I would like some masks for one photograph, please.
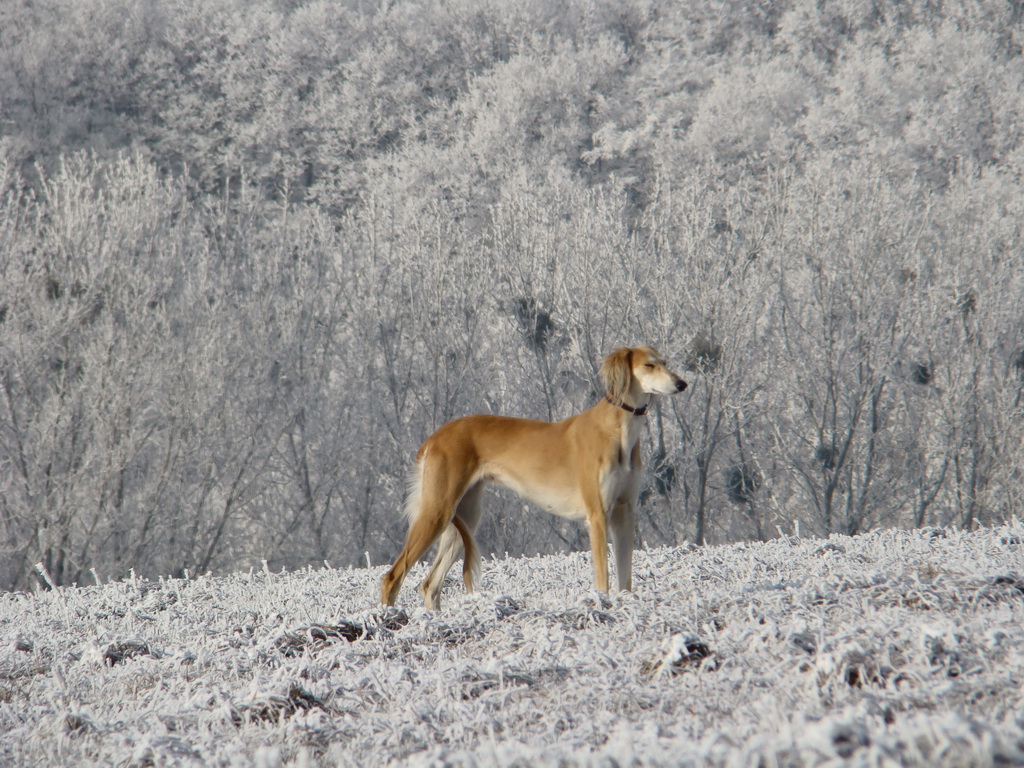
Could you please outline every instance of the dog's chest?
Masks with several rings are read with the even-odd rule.
[[[640,470],[638,456],[639,452],[635,450],[639,439],[639,426],[631,425],[620,431],[619,438],[615,443],[614,449],[608,458],[603,476],[601,480],[602,491],[606,504],[613,498],[620,496],[627,488],[634,484],[636,473]]]
[[[634,448],[635,444],[631,445],[627,443],[619,443],[614,457],[609,466],[608,471],[614,473],[627,473],[633,471]]]
[[[638,418],[634,418],[629,420],[625,426],[620,430],[620,437],[617,456],[617,463],[627,472],[632,471],[639,468],[633,466],[635,450],[639,441],[643,420]]]

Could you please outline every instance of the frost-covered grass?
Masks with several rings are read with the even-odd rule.
[[[480,592],[469,597],[451,580],[441,612],[417,608],[419,565],[402,594],[405,611],[387,612],[375,605],[380,569],[307,571],[153,582],[132,581],[0,598],[0,765],[232,766],[315,765],[589,766],[636,765],[728,766],[879,765],[959,766],[1024,765],[1024,524],[968,533],[950,530],[883,531],[860,536],[637,552],[635,559],[636,593],[605,598],[592,591],[589,555],[486,562]]]

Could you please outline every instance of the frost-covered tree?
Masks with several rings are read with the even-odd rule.
[[[128,572],[157,573],[389,559],[404,533],[400,510],[406,473],[419,443],[446,419],[478,410],[557,420],[599,398],[594,366],[608,350],[623,343],[652,342],[690,376],[690,391],[651,415],[644,444],[650,473],[637,527],[646,542],[718,541],[794,530],[859,531],[883,525],[980,525],[1013,516],[1023,493],[1024,323],[1021,314],[1021,10],[1006,2],[746,2],[432,0],[376,3],[363,0],[15,0],[0,6],[0,157],[3,164],[0,257],[0,581],[23,588],[40,561],[55,583]],[[498,495],[481,540],[496,551],[548,552],[582,545],[578,529],[548,516],[531,516]]]

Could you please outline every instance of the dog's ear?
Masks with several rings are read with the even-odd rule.
[[[605,388],[606,393],[615,400],[620,402],[630,387],[632,378],[632,348],[620,348],[607,355],[599,370],[599,375]]]

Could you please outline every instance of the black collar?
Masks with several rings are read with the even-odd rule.
[[[650,407],[650,403],[640,408],[634,408],[623,403],[624,402],[619,402],[613,399],[610,395],[606,394],[605,398],[609,403],[618,407],[637,416],[642,416],[646,414]]]

